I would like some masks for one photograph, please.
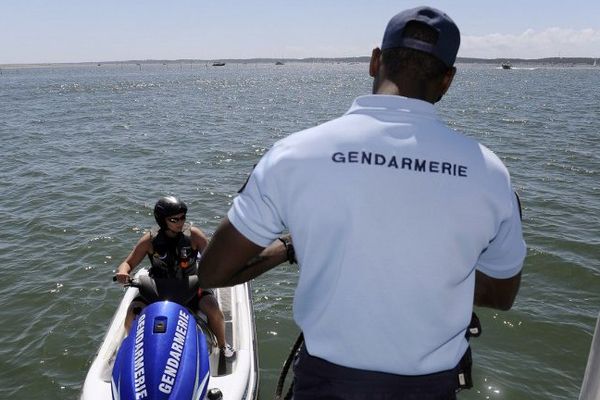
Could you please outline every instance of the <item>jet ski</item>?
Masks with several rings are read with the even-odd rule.
[[[232,360],[227,360],[218,349],[214,335],[208,327],[206,316],[198,311],[193,312],[179,305],[186,302],[161,300],[154,302],[143,309],[133,322],[129,333],[125,329],[125,320],[130,303],[141,293],[144,298],[144,283],[150,281],[147,269],[142,269],[135,276],[125,293],[115,313],[100,347],[88,371],[80,399],[85,400],[133,399],[182,399],[236,400],[257,398],[259,377],[257,344],[251,294],[249,283],[213,290],[225,317],[226,340],[236,349],[236,357]]]

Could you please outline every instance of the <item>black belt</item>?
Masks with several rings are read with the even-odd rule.
[[[459,371],[459,367],[444,371],[423,375],[401,375],[383,372],[358,369],[341,366],[311,355],[307,351],[305,346],[303,345],[300,350],[295,371],[297,372],[306,371],[325,378],[338,378],[342,377],[347,380],[376,381],[380,384],[405,385],[428,385],[434,382],[456,382],[456,377]]]

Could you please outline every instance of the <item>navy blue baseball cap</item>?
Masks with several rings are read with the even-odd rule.
[[[439,10],[429,7],[418,7],[412,9],[406,10],[394,16],[389,22],[385,31],[381,47],[382,50],[393,48],[408,48],[424,52],[430,54],[440,60],[448,67],[453,67],[460,44],[460,33],[458,28],[452,19],[446,14]],[[434,30],[438,33],[436,43],[429,43],[409,37],[405,37],[404,31],[408,23],[414,21],[425,24]]]

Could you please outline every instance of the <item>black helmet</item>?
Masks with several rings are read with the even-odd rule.
[[[155,205],[154,210],[154,216],[156,221],[161,228],[166,229],[165,218],[178,214],[182,213],[187,214],[187,205],[176,197],[174,196],[167,196],[159,199]]]

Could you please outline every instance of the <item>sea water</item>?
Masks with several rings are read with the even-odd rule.
[[[188,220],[209,233],[213,232],[259,157],[277,140],[297,130],[313,126],[345,113],[354,97],[371,92],[367,63],[228,64],[218,68],[199,63],[71,65],[67,66],[2,67],[0,78],[0,269],[0,399],[77,399],[88,369],[124,290],[110,280],[113,272],[145,230],[153,225],[152,207],[157,198],[168,193],[180,196],[189,206]],[[473,340],[475,388],[460,395],[460,399],[574,399],[578,395],[600,302],[600,94],[600,70],[591,68],[540,68],[503,70],[496,66],[459,65],[455,81],[446,97],[436,106],[447,124],[482,142],[497,153],[511,171],[513,184],[524,204],[524,232],[528,247],[520,294],[510,312],[478,309],[484,335]],[[252,282],[260,356],[261,399],[272,398],[282,364],[298,331],[290,314],[298,267],[284,264]],[[369,322],[357,317],[357,324]]]

